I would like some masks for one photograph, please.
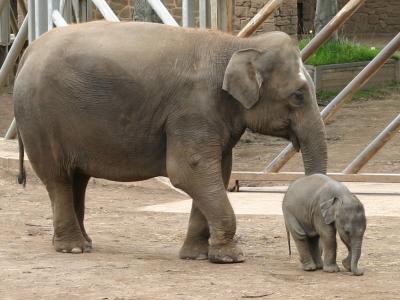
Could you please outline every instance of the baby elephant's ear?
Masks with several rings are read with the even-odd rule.
[[[330,224],[335,221],[335,213],[336,207],[335,203],[337,199],[338,198],[333,197],[332,198],[326,199],[320,201],[320,207],[322,216],[324,220],[325,224]]]

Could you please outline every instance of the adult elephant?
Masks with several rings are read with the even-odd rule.
[[[24,146],[33,168],[46,187],[52,203],[54,231],[53,243],[56,250],[64,252],[83,252],[91,249],[91,240],[84,230],[84,207],[85,189],[90,176],[117,181],[137,181],[159,176],[168,176],[173,185],[187,192],[193,199],[193,203],[187,236],[180,253],[181,258],[197,259],[208,258],[211,262],[226,263],[243,261],[243,253],[233,240],[236,229],[235,215],[227,197],[226,190],[231,171],[232,149],[247,128],[260,133],[289,139],[302,150],[306,174],[326,172],[327,157],[324,126],[317,106],[313,84],[301,61],[299,51],[288,35],[279,32],[267,33],[256,37],[244,39],[217,32],[180,28],[148,23],[126,23],[92,22],[53,30],[32,43],[27,50],[20,65],[14,88],[15,114],[19,133],[22,156]],[[20,182],[25,182],[25,177],[21,159]]]

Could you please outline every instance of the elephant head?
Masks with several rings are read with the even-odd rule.
[[[302,62],[299,50],[287,34],[275,32],[256,37],[251,47],[237,51],[232,55],[225,72],[223,84],[223,89],[244,106],[244,119],[248,128],[258,133],[281,137],[291,140],[297,151],[301,149],[306,174],[321,173],[326,173],[327,163],[327,150],[324,125],[317,104],[314,85]]]
[[[343,260],[343,265],[346,269],[351,271],[355,275],[362,275],[363,271],[358,268],[358,262],[361,255],[361,249],[364,233],[366,229],[366,219],[363,205],[356,196],[355,196],[350,193],[339,197],[334,197],[325,201],[322,201],[320,205],[322,215],[326,224],[333,224],[335,225],[341,239],[346,246],[349,252],[347,258]]]

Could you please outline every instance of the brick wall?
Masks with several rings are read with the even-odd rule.
[[[284,0],[283,5],[275,12],[274,16],[269,18],[259,29],[258,32],[267,31],[278,30],[283,31],[291,35],[297,34],[297,0]],[[267,0],[235,0],[235,12],[234,27],[235,31],[238,31],[245,26],[250,19],[269,1]]]
[[[378,35],[385,34],[395,34],[400,31],[400,0],[368,0],[347,22],[341,31],[347,35],[364,34],[374,34]],[[297,8],[298,2],[302,4],[303,24],[303,32],[314,31],[313,24],[316,0],[284,0],[283,4],[280,9],[261,26],[258,32],[276,30],[280,30],[292,35],[297,34],[298,22]],[[234,29],[237,33],[269,0],[235,0],[235,8]],[[134,5],[134,0],[107,0],[116,14],[123,20],[132,20]],[[162,0],[179,24],[181,24],[182,4],[182,0]],[[339,0],[339,8],[343,7],[349,0]],[[196,0],[195,7],[198,7],[198,0]],[[198,16],[198,10],[195,15]]]
[[[134,9],[135,5],[135,0],[107,0],[107,1],[112,9],[122,21],[131,21],[133,18]],[[182,0],[161,0],[168,9],[178,23],[181,24],[182,14]],[[97,12],[95,17],[101,18]],[[196,1],[196,7],[198,7],[198,0],[194,0]]]
[[[292,35],[297,34],[297,0],[284,0],[284,5],[278,10],[276,12],[273,17],[270,17],[258,31],[259,32],[265,31],[280,30]],[[235,0],[234,32],[238,32],[269,0]],[[113,10],[121,20],[132,20],[134,5],[134,0],[107,0]],[[170,12],[179,24],[181,24],[182,16],[182,0],[162,0]],[[196,24],[198,24],[198,9],[195,13],[196,19]],[[198,7],[198,0],[195,0],[195,7]],[[100,17],[97,12],[96,16]]]
[[[134,0],[107,0],[107,1],[114,12],[122,21],[131,21],[133,17],[133,8]],[[95,15],[98,16],[98,14]]]
[[[394,35],[400,31],[400,0],[367,0],[364,4],[345,24],[341,30],[341,32],[348,36],[353,36],[357,34],[380,35],[387,34]],[[313,30],[313,22],[315,11],[315,4],[316,0],[303,0],[304,27],[306,31]],[[346,0],[339,0],[339,9],[343,7],[348,1]]]

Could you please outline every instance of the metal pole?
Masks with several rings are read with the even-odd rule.
[[[160,0],[147,0],[150,5],[162,21],[165,24],[179,27],[179,25],[166,8]]]
[[[8,5],[9,0],[0,0],[0,13],[1,13],[6,5],[7,3]]]
[[[109,21],[119,22],[119,19],[112,10],[106,2],[105,0],[92,0],[93,4],[97,7],[106,20]]]
[[[52,19],[56,27],[64,27],[68,25],[67,23],[58,10],[54,10],[52,14]]]
[[[81,22],[80,18],[79,5],[79,1],[77,0],[72,0],[72,8],[75,18],[76,22],[79,23]]]
[[[194,12],[194,0],[183,0],[182,3],[182,26],[185,27],[194,27],[195,23]]]
[[[2,11],[0,13],[0,45],[3,46],[8,47],[10,43],[10,10],[11,12],[9,0],[3,1],[1,4],[2,7],[0,7]]]
[[[218,13],[219,15],[218,2],[220,0],[209,0],[210,4],[210,25],[212,29],[217,30],[218,28]]]
[[[0,86],[2,86],[7,78],[8,75],[12,69],[19,55],[28,36],[28,16],[25,16],[24,20],[15,39],[5,60],[0,70]],[[6,134],[5,139],[10,139],[16,137],[16,132],[15,119],[14,119],[8,130]]]
[[[14,34],[17,34],[19,29],[18,28],[17,20],[12,9],[10,11],[10,25],[12,30]]]
[[[351,99],[354,94],[380,69],[383,65],[400,47],[400,33],[398,33],[380,52],[346,87],[329,103],[321,113],[321,116],[325,123],[333,117],[333,116],[347,100]],[[264,172],[278,172],[295,153],[295,151],[292,144],[289,144],[264,170]]]
[[[64,13],[65,5],[65,0],[60,0],[59,9],[60,14],[62,15]]]
[[[257,29],[274,11],[282,4],[282,0],[270,0],[254,17],[250,20],[238,34],[237,36],[240,37],[247,37],[257,30]]]
[[[366,0],[350,0],[322,30],[302,49],[301,53],[303,61],[306,62],[309,57],[324,43],[330,38],[332,34],[350,18]]]
[[[395,135],[400,127],[400,113],[371,143],[370,143],[342,172],[345,174],[353,174],[357,173],[389,140]]]
[[[203,29],[207,28],[208,19],[207,15],[209,15],[208,2],[207,0],[199,0],[199,22],[200,28],[204,28]]]

